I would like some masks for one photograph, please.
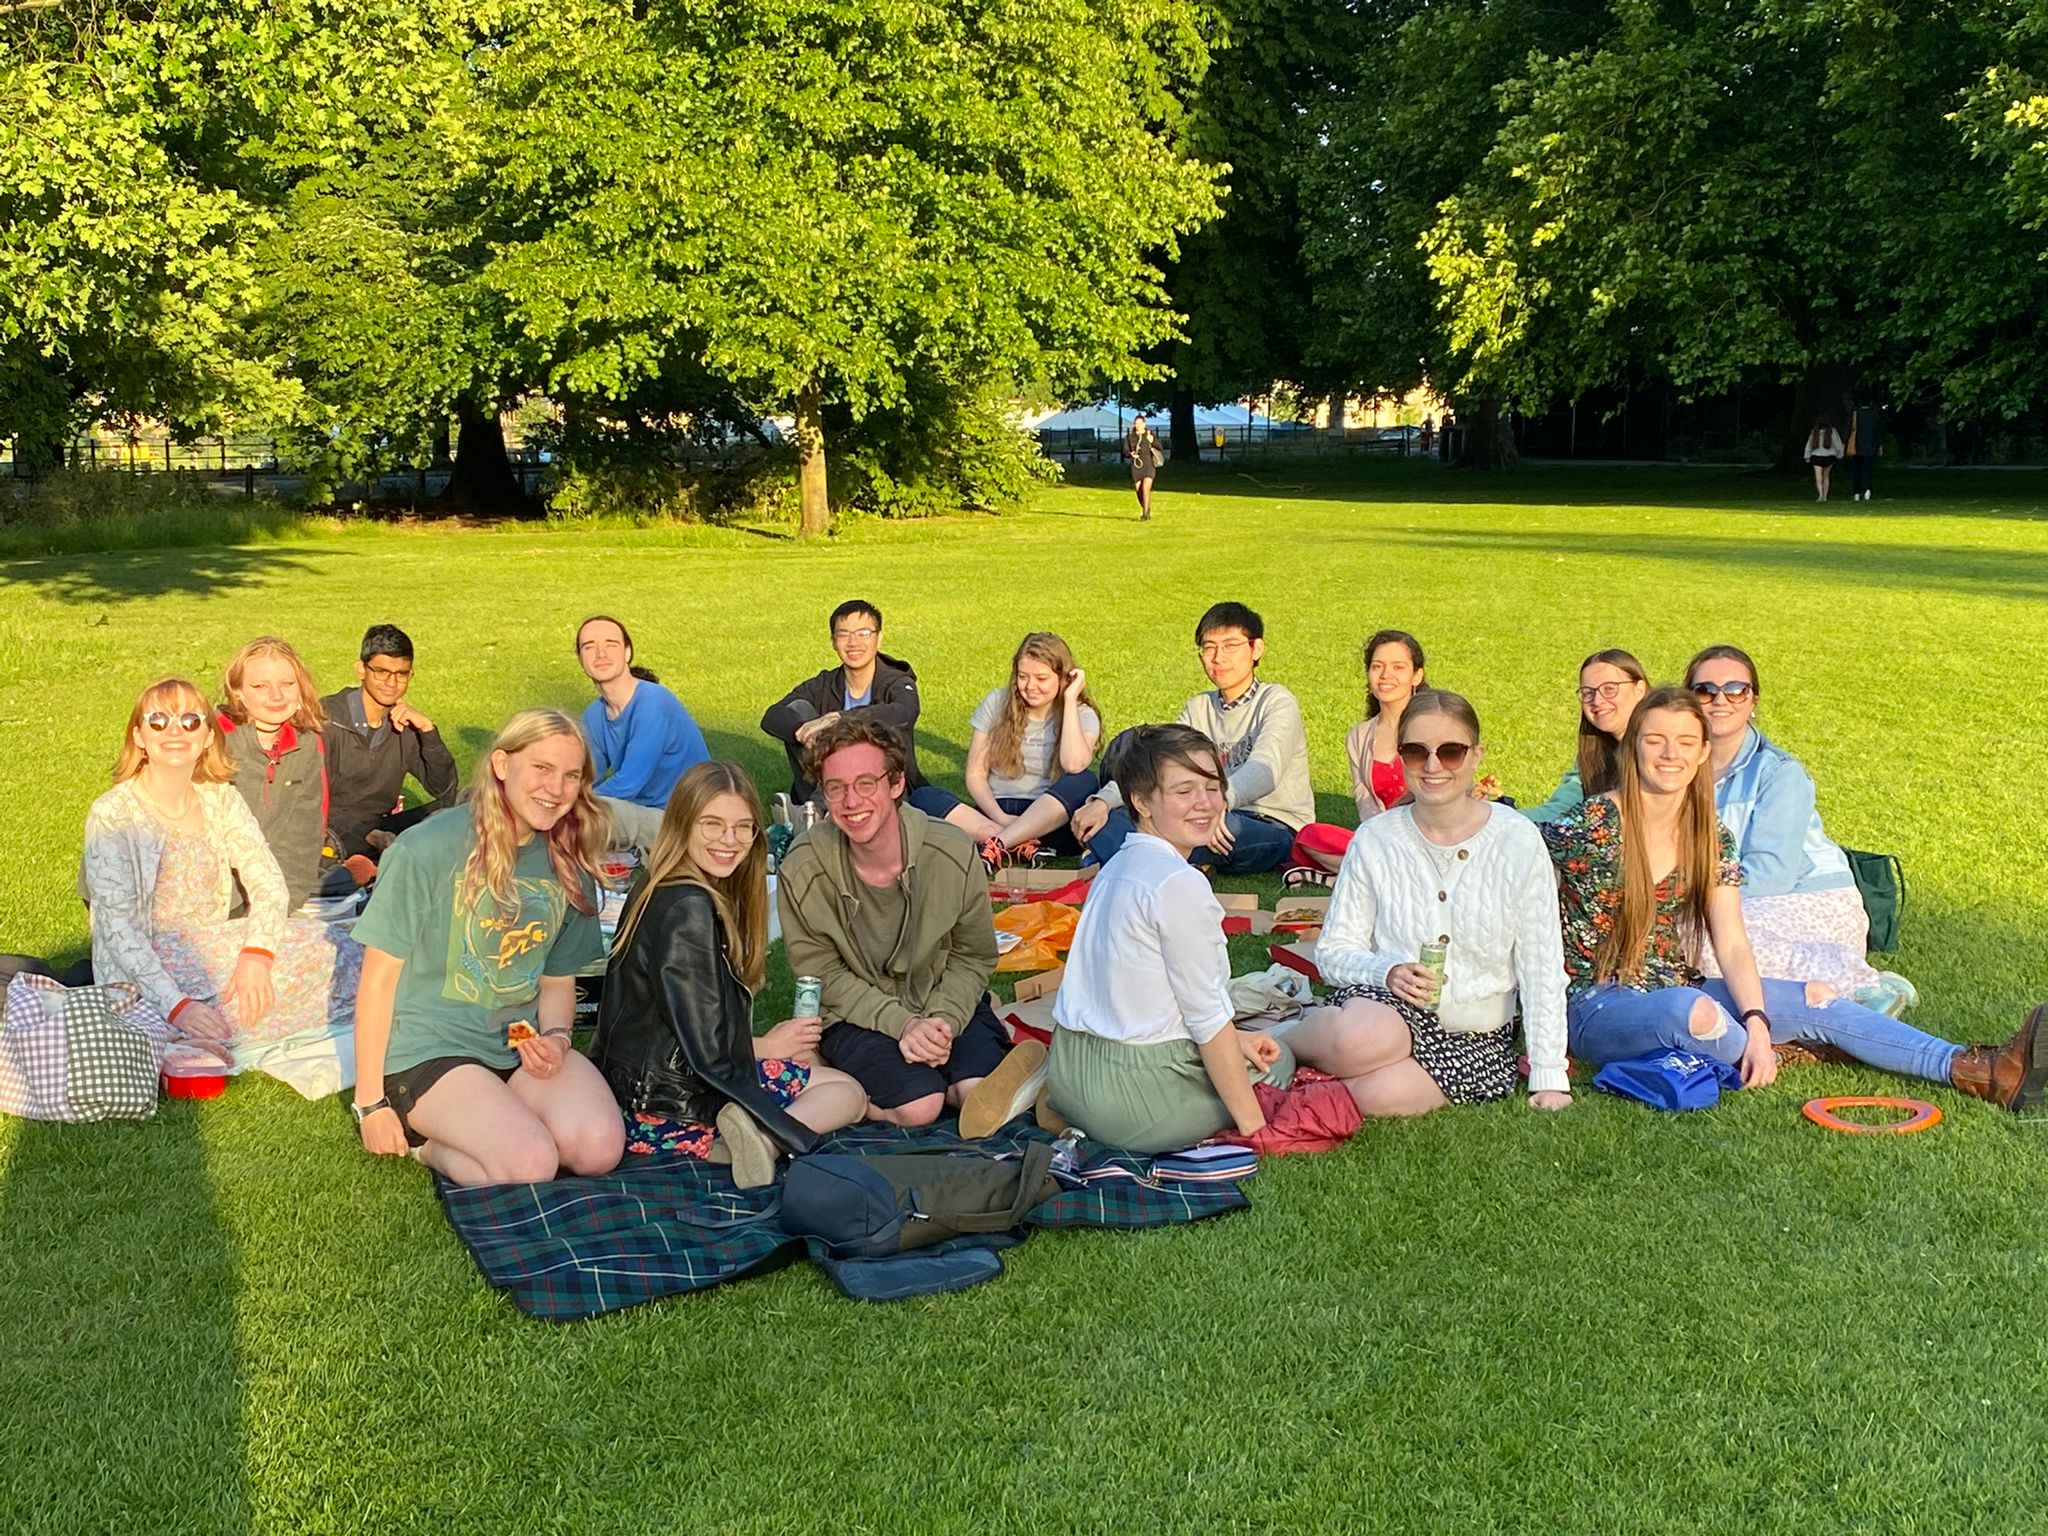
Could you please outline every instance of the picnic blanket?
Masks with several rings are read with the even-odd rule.
[[[445,1213],[485,1277],[529,1316],[551,1321],[576,1320],[715,1285],[788,1262],[805,1251],[805,1241],[781,1228],[779,1185],[743,1191],[733,1185],[728,1167],[678,1155],[630,1157],[611,1175],[465,1188],[436,1178]],[[1235,1183],[1177,1185],[1150,1179],[1150,1160],[1097,1147],[1088,1161],[1091,1172],[1120,1164],[1130,1176],[1093,1180],[1034,1207],[1025,1217],[1028,1228],[1096,1227],[1131,1229],[1189,1222],[1249,1206],[1249,1197]],[[1012,1125],[979,1142],[963,1142],[950,1118],[930,1127],[911,1129],[864,1122],[822,1139],[818,1150],[859,1154],[960,1147],[1001,1153],[1052,1137],[1029,1123]]]

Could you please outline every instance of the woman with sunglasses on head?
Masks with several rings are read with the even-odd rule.
[[[234,766],[234,783],[255,816],[284,876],[291,909],[295,910],[320,888],[327,834],[328,789],[322,732],[326,729],[318,691],[299,654],[281,638],[261,637],[241,646],[225,668],[219,726]],[[342,889],[353,888],[354,879],[337,870],[336,883]]]
[[[809,1151],[817,1134],[853,1124],[866,1113],[866,1095],[851,1077],[816,1061],[823,1021],[817,1016],[785,1019],[757,1039],[753,1034],[753,999],[766,977],[769,903],[762,805],[753,782],[731,762],[710,761],[688,768],[676,784],[652,844],[644,876],[628,901],[615,937],[591,1057],[627,1117],[627,1151],[711,1157],[720,1141],[742,1188],[771,1183],[777,1156]]]
[[[1704,648],[1689,663],[1685,680],[1705,711],[1711,748],[1716,812],[1733,837],[1745,876],[1741,899],[1745,924],[1760,972],[1819,982],[1893,1016],[1917,1002],[1917,993],[1904,977],[1872,968],[1867,961],[1868,920],[1845,853],[1825,834],[1816,806],[1815,784],[1803,766],[1759,730],[1753,721],[1760,690],[1756,665],[1743,649],[1725,644]],[[1716,970],[1710,953],[1702,959],[1709,975]]]
[[[1643,666],[1629,651],[1610,647],[1589,655],[1579,669],[1578,697],[1580,712],[1576,761],[1549,798],[1540,805],[1522,808],[1523,815],[1540,824],[1554,821],[1590,796],[1610,791],[1615,782],[1619,738],[1649,688]]]
[[[1457,694],[1431,690],[1416,693],[1401,718],[1398,741],[1410,799],[1361,827],[1342,863],[1315,962],[1332,991],[1285,1039],[1300,1062],[1343,1078],[1364,1115],[1415,1115],[1450,1104],[1494,1101],[1512,1092],[1517,1076],[1516,1022],[1519,1015],[1531,1063],[1529,1104],[1543,1110],[1571,1106],[1565,1051],[1565,1002],[1556,887],[1541,835],[1526,819],[1472,793],[1483,752],[1476,712]],[[1444,945],[1441,971],[1423,964],[1424,947]]]
[[[287,918],[287,887],[254,816],[232,783],[234,769],[196,685],[168,677],[146,687],[131,711],[110,788],[88,811],[80,884],[90,908],[95,980],[130,982],[173,1026],[173,1036],[230,1065],[235,1047],[321,1029],[353,997],[362,954],[358,944],[315,921]],[[247,898],[247,916],[230,918],[238,881]]]
[[[432,817],[401,834],[382,859],[375,892],[354,932],[366,951],[356,1007],[357,1082],[354,1108],[364,1149],[377,1155],[411,1156],[459,1185],[542,1181],[559,1173],[600,1174],[616,1166],[625,1146],[622,1119],[604,1077],[571,1046],[578,974],[604,957],[595,879],[611,826],[592,793],[593,763],[577,724],[559,710],[537,709],[518,713],[501,729],[477,766],[467,807]]]
[[[1667,685],[1647,695],[1624,732],[1617,785],[1542,829],[1559,877],[1572,1056],[1597,1064],[1670,1050],[1688,1051],[1739,1067],[1745,1087],[1765,1086],[1776,1078],[1780,1049],[1806,1042],[1883,1070],[1949,1084],[1961,1092],[2016,1110],[2039,1102],[2048,1074],[2048,1004],[2037,1008],[2004,1046],[1963,1048],[1845,999],[1816,983],[1760,977],[1747,937],[1739,891],[1744,876],[1733,839],[1714,813],[1707,716],[1690,689]],[[1710,942],[1723,975],[1704,977],[1699,960]]]

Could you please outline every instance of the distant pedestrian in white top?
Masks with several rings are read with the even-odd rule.
[[[1804,447],[1804,457],[1813,470],[1818,502],[1824,503],[1829,500],[1832,470],[1845,454],[1845,444],[1832,422],[1823,417],[1814,422]]]
[[[1257,670],[1265,651],[1263,619],[1243,604],[1225,601],[1206,610],[1196,627],[1197,654],[1214,688],[1187,701],[1177,722],[1203,732],[1221,752],[1227,776],[1227,814],[1216,823],[1206,844],[1193,849],[1190,862],[1205,870],[1227,874],[1254,874],[1273,870],[1287,859],[1297,832],[1314,817],[1314,803],[1304,725],[1298,701],[1285,687],[1259,679]],[[1132,820],[1114,783],[1107,783],[1072,816],[1072,832],[1098,860],[1109,861],[1132,830]]]
[[[1513,1091],[1517,1073],[1516,1022],[1519,1015],[1531,1064],[1529,1105],[1559,1110],[1571,1104],[1566,1065],[1565,979],[1557,892],[1543,838],[1524,816],[1474,795],[1474,780],[1483,755],[1476,713],[1460,695],[1432,690],[1416,693],[1402,716],[1398,740],[1411,800],[1362,825],[1343,860],[1315,961],[1332,992],[1286,1039],[1299,1062],[1346,1079],[1363,1115],[1415,1115],[1449,1104],[1498,1100]],[[1424,945],[1443,945],[1442,973],[1423,963]]]

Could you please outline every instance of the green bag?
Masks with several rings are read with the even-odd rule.
[[[1868,918],[1868,949],[1889,953],[1897,948],[1906,901],[1906,882],[1899,859],[1893,855],[1844,849]]]

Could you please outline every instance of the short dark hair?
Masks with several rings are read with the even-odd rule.
[[[364,634],[360,649],[360,660],[366,663],[376,656],[383,655],[409,661],[414,660],[414,644],[405,632],[393,624],[379,623],[369,627]]]
[[[897,728],[872,718],[869,711],[859,710],[842,716],[812,736],[803,751],[804,774],[815,784],[822,784],[823,765],[830,756],[847,747],[865,744],[875,746],[883,754],[886,773],[892,778],[907,776],[909,753],[904,736]]]
[[[1164,767],[1175,762],[1219,784],[1226,780],[1220,753],[1212,739],[1189,725],[1177,724],[1131,726],[1114,737],[1104,757],[1104,776],[1115,783],[1129,808],[1137,797],[1156,793]]]
[[[1195,636],[1198,646],[1209,632],[1221,629],[1237,629],[1243,632],[1248,640],[1263,640],[1263,621],[1259,614],[1240,603],[1227,601],[1215,604],[1203,613],[1196,626]]]
[[[832,612],[828,620],[828,634],[835,634],[840,620],[862,613],[872,616],[877,631],[883,627],[881,610],[871,602],[860,599],[850,599],[839,604]]]

